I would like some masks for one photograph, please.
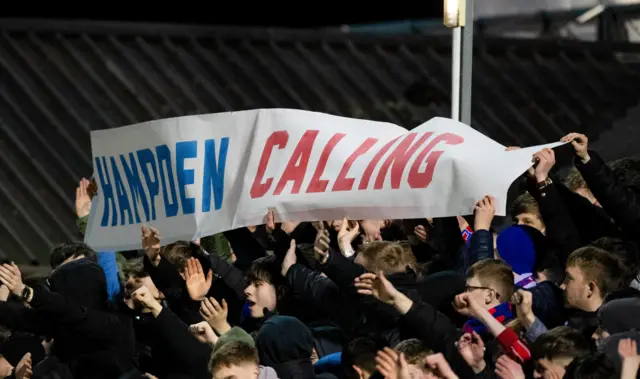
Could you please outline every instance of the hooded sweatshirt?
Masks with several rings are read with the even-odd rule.
[[[257,336],[256,343],[259,352],[260,364],[271,367],[276,371],[280,379],[315,379],[314,370],[311,361],[311,356],[313,348],[313,338],[311,332],[302,322],[295,318],[287,316],[274,316],[264,322]]]

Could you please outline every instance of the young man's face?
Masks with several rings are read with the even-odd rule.
[[[487,310],[493,308],[496,304],[495,305],[496,296],[497,292],[493,289],[487,286],[483,286],[480,280],[476,277],[472,277],[466,279],[466,289],[467,291],[475,301],[478,304]]]
[[[518,225],[527,225],[534,228],[538,230],[544,235],[546,228],[539,214],[529,213],[521,213],[515,217],[515,223]]]
[[[246,363],[244,364],[236,365],[232,365],[224,367],[218,367],[213,374],[212,379],[257,379],[259,375],[259,367],[252,363]]]
[[[273,311],[276,307],[277,300],[276,289],[272,284],[261,281],[257,281],[249,284],[245,289],[245,295],[250,306],[249,308],[252,318],[260,318],[264,317],[264,308],[266,308],[270,311]]]
[[[546,358],[538,359],[535,363],[534,378],[541,378],[548,379],[553,378],[555,373],[560,379],[564,376],[567,366],[572,362],[573,358],[567,357],[558,357],[550,360]]]
[[[591,290],[589,284],[586,280],[581,269],[575,266],[567,266],[565,274],[565,279],[561,287],[564,292],[564,296],[565,306],[578,309],[587,310],[587,304]]]

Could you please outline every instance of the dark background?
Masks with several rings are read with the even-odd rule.
[[[339,3],[321,2],[291,2],[289,6],[263,2],[231,1],[220,2],[212,1],[207,2],[181,1],[153,2],[151,6],[132,0],[126,3],[110,2],[91,2],[93,7],[66,6],[60,3],[55,6],[32,5],[31,7],[17,5],[3,9],[0,18],[36,18],[147,22],[268,27],[314,28],[318,27],[415,19],[442,18],[443,0],[428,0],[430,5],[418,2],[413,4],[408,1],[388,1],[360,3],[344,1]]]

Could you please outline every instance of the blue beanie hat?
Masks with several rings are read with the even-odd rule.
[[[514,225],[501,232],[497,238],[496,242],[498,253],[501,259],[510,265],[515,273],[519,275],[529,273],[533,273],[536,260],[536,251],[535,244],[530,235],[530,231],[526,228],[534,229],[530,227],[521,225]]]

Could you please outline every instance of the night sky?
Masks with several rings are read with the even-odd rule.
[[[119,6],[117,2],[105,3],[90,2],[95,6],[89,7],[65,6],[58,2],[55,6],[44,6],[17,8],[9,7],[0,14],[1,18],[34,18],[153,22],[191,24],[224,25],[267,27],[289,27],[298,28],[331,26],[380,22],[412,19],[416,20],[442,17],[442,0],[428,0],[424,2],[381,1],[377,4],[371,1],[350,4],[346,1],[335,4],[318,1],[296,2],[297,6],[291,7],[262,2],[257,2],[250,6],[248,1],[227,1],[198,2],[188,1],[154,2],[151,7],[140,4],[140,8],[135,8],[137,1],[129,1],[126,6]],[[433,5],[424,5],[428,2]]]

